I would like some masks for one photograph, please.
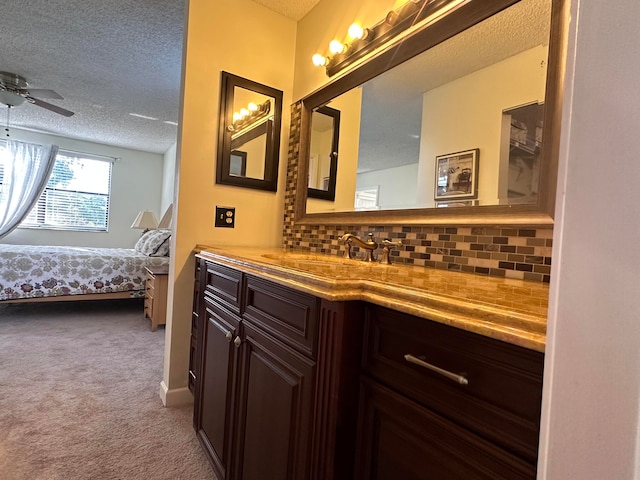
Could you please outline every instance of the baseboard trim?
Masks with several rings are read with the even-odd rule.
[[[164,406],[168,408],[185,406],[193,403],[193,396],[190,390],[186,387],[169,390],[164,381],[164,379],[160,384],[160,391],[159,393]]]

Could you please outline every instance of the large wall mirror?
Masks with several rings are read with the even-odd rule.
[[[222,71],[221,82],[221,97],[216,183],[273,191],[277,190],[277,183],[283,92],[268,86]]]
[[[458,6],[337,80],[303,99],[300,173],[305,176],[313,154],[310,139],[316,129],[317,113],[327,108],[341,111],[335,198],[330,202],[299,194],[296,213],[298,222],[327,224],[348,222],[359,223],[501,223],[546,225],[553,224],[563,70],[568,16],[565,0],[471,0]],[[307,188],[303,178],[298,179],[298,192]]]

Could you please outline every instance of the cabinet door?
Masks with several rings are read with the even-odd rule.
[[[313,402],[315,363],[253,326],[245,320],[243,324],[243,342],[241,348],[241,362],[239,384],[238,438],[236,444],[237,451],[233,456],[237,459],[238,468],[234,477],[244,480],[294,480],[308,478],[308,471],[311,430],[310,426]]]
[[[239,321],[235,316],[205,299],[205,317],[202,350],[203,357],[201,366],[198,403],[196,411],[198,415],[196,425],[198,436],[209,456],[220,480],[227,478],[227,469],[230,457],[231,433],[231,418],[233,414],[234,388],[234,373],[237,356],[237,350],[233,342],[237,337]]]
[[[192,307],[192,316],[190,346],[189,373],[188,387],[195,396],[197,379],[199,372],[199,361],[201,357],[201,353],[198,349],[198,339],[202,334],[201,317],[204,318],[202,311],[203,302],[203,284],[201,278],[206,267],[203,260],[196,258],[195,266],[194,287],[194,291]],[[194,419],[197,416],[194,409]]]
[[[536,475],[534,466],[514,456],[495,445],[398,394],[368,379],[362,379],[362,386],[357,451],[356,480],[366,480],[534,480]]]

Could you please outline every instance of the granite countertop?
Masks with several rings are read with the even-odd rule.
[[[544,352],[549,284],[404,265],[386,265],[279,248],[247,247],[220,247],[198,246],[196,250],[200,257],[215,261],[331,301],[362,300],[487,336],[538,351]]]

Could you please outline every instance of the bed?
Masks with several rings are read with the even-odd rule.
[[[143,236],[136,244],[135,249],[55,246],[40,246],[0,244],[0,302],[77,300],[144,297],[146,265],[160,266],[169,264],[168,249],[170,232],[165,235],[150,234],[156,238],[152,243]],[[164,238],[160,245],[158,238]]]

